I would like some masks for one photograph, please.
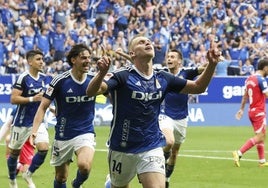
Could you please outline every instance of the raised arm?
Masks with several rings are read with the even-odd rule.
[[[97,65],[99,70],[98,72],[91,81],[88,86],[86,90],[86,94],[91,97],[91,96],[95,96],[99,94],[105,94],[108,88],[107,84],[104,82],[103,81],[109,69],[110,63],[111,65],[111,61],[107,56],[103,56],[102,58],[97,61]]]
[[[197,94],[201,93],[205,91],[214,73],[216,66],[219,62],[223,60],[223,56],[222,58],[221,53],[217,48],[217,46],[213,41],[211,44],[211,47],[207,53],[207,57],[208,61],[209,62],[204,71],[198,78],[198,79],[194,81],[188,80],[187,81],[186,85],[182,90],[181,92],[184,93],[189,94],[187,93],[193,94]]]

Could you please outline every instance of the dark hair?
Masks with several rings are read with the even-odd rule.
[[[174,52],[178,54],[178,58],[181,59],[183,59],[183,55],[182,54],[179,50],[175,49],[173,49],[168,52]]]
[[[259,60],[257,69],[259,70],[263,70],[264,68],[264,67],[268,66],[268,58],[264,58]]]
[[[77,44],[73,46],[67,55],[67,61],[72,68],[73,63],[72,63],[71,59],[78,56],[81,52],[86,51],[88,51],[91,55],[91,51],[89,47],[84,44],[80,43],[82,44]]]
[[[38,55],[44,56],[42,52],[39,50],[31,50],[26,53],[26,58],[27,62],[30,58],[35,57],[33,56],[40,54]]]

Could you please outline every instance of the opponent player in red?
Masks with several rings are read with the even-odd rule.
[[[30,165],[32,161],[32,159],[35,153],[34,150],[35,152],[35,147],[32,145],[31,144],[29,140],[27,140],[23,146],[19,157],[19,162],[17,166],[17,173],[21,172],[22,173],[26,172]]]
[[[244,153],[251,149],[252,147],[256,145],[259,158],[259,167],[268,167],[268,163],[265,158],[265,149],[264,142],[266,134],[266,98],[268,98],[268,89],[267,82],[265,78],[268,74],[268,58],[264,58],[259,61],[257,70],[255,74],[248,77],[245,82],[245,93],[243,97],[241,102],[241,106],[239,110],[236,114],[236,118],[239,120],[242,117],[246,102],[249,101],[248,115],[254,130],[255,136],[254,136],[246,141],[239,150],[233,152],[233,155],[235,166],[240,167],[240,159]]]

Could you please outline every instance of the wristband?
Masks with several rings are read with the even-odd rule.
[[[33,102],[33,97],[29,97],[29,102]]]

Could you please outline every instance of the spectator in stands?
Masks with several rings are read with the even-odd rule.
[[[95,58],[99,58],[102,54],[102,50],[100,44],[100,40],[101,39],[97,38],[91,43],[91,56]]]
[[[14,53],[13,51],[9,51],[8,53],[8,57],[5,62],[5,73],[10,74],[18,73],[17,68],[18,64],[17,66],[17,61],[12,58],[13,53]]]
[[[262,32],[267,33],[268,29],[268,15],[265,15],[262,23]],[[268,5],[267,4],[267,6],[268,6]]]
[[[153,65],[159,68],[160,67],[162,67],[162,63],[163,63],[166,56],[167,50],[166,46],[162,43],[161,43],[159,38],[155,38],[152,44],[153,44],[153,45],[155,52],[155,56],[153,60]],[[163,37],[162,34],[161,37]]]
[[[116,34],[117,32],[126,30],[128,26],[128,20],[130,16],[130,11],[132,7],[133,6],[127,5],[126,5],[124,0],[119,0],[115,10],[116,15],[117,19],[115,23],[115,30]]]
[[[27,27],[24,28],[24,32],[21,32],[21,39],[22,39],[24,52],[23,54],[24,56],[26,52],[34,49],[35,41],[35,33],[32,27],[27,26]]]
[[[56,26],[56,22],[55,24],[53,18],[52,14],[48,14],[46,17],[45,22],[48,26],[48,28],[50,32],[54,31],[54,30]]]
[[[4,39],[6,39],[5,42],[5,46],[8,52],[9,51],[14,51],[16,45],[15,44],[14,38],[11,34],[7,34],[6,38]]]
[[[113,48],[114,49],[122,48],[124,52],[125,51],[126,53],[127,49],[127,41],[125,37],[124,38],[124,33],[123,31],[119,31],[116,39],[114,43]]]
[[[94,0],[90,1],[86,0],[76,1],[63,1],[60,7],[58,1],[52,1],[30,0],[26,1],[18,0],[9,0],[9,2],[0,2],[0,25],[3,31],[0,40],[5,40],[7,51],[14,50],[14,46],[19,47],[21,55],[25,53],[24,48],[29,48],[23,45],[18,37],[18,32],[27,27],[31,28],[36,35],[42,33],[45,24],[49,32],[49,39],[50,43],[49,48],[54,48],[56,52],[54,59],[58,60],[63,58],[64,49],[69,49],[64,42],[70,36],[76,43],[81,30],[87,29],[88,38],[85,38],[85,43],[91,45],[92,41],[97,37],[102,38],[104,33],[108,38],[110,44],[114,45],[113,42],[120,30],[123,31],[127,43],[135,35],[139,33],[143,33],[153,41],[157,33],[153,30],[158,27],[158,31],[166,36],[167,40],[176,40],[176,48],[184,53],[185,58],[189,57],[193,52],[195,54],[199,47],[196,39],[202,39],[199,44],[204,44],[207,51],[211,41],[210,37],[216,34],[216,40],[224,44],[223,50],[233,51],[228,48],[233,48],[231,41],[238,37],[242,37],[248,41],[241,49],[240,58],[243,65],[248,57],[252,58],[255,65],[259,58],[258,48],[266,51],[267,33],[268,19],[267,2],[261,2],[254,0],[249,3],[243,0],[235,1],[157,1],[153,0],[149,1],[143,0],[129,1]],[[188,40],[193,44],[187,47],[181,47],[182,43],[177,44],[183,40],[181,36],[188,34]],[[59,33],[57,33],[57,27],[58,23],[66,27]],[[123,20],[123,26],[119,19],[120,15]],[[35,39],[34,48],[38,48]],[[114,24],[119,21],[119,25]],[[166,45],[168,50],[169,44]],[[229,66],[232,67],[234,62]],[[184,50],[186,48],[186,56]]]
[[[240,72],[242,64],[239,58],[240,58],[240,54],[241,50],[239,48],[240,42],[241,42],[239,37],[238,36],[235,40],[231,40],[230,43],[229,43],[226,51],[227,59],[231,61],[229,65],[227,70],[228,75],[232,76],[236,76],[240,75]]]
[[[240,42],[241,40],[239,48],[240,49],[239,60],[240,60],[242,65],[244,65],[246,61],[249,57],[250,49],[250,38],[245,31],[241,37],[240,38]]]
[[[244,76],[248,76],[254,74],[255,72],[254,66],[252,64],[250,59],[247,59],[245,63],[241,68],[241,75]]]
[[[63,4],[58,4],[56,7],[56,8],[54,16],[54,22],[58,23],[62,23],[60,24],[64,27],[66,27],[66,12],[63,8]],[[61,2],[64,3],[64,2],[65,1]]]
[[[198,41],[199,47],[199,48],[196,52],[196,54],[195,54],[198,59],[200,63],[200,64],[204,64],[207,63],[206,54],[207,52],[205,47],[204,44],[203,45],[201,41]]]
[[[12,6],[10,1],[10,5],[8,2],[3,1],[3,3],[0,7],[2,8],[0,8],[1,14],[1,20],[3,24],[7,29],[7,34],[10,34],[14,36],[15,32],[15,26],[14,24],[17,19],[13,17],[15,16],[12,11]]]
[[[108,10],[113,7],[113,5],[112,1],[108,0],[97,0],[100,1],[99,3],[96,7],[96,18],[99,18],[100,17],[104,19],[105,20],[107,20],[108,14]]]
[[[82,43],[88,46],[89,46],[90,42],[88,39],[88,30],[84,28],[85,29],[80,30],[77,40],[78,43]]]
[[[56,25],[56,30],[51,31],[50,36],[51,42],[51,46],[55,49],[54,60],[55,61],[62,60],[64,59],[65,51],[65,46],[66,36],[64,32],[64,28],[61,22],[58,22]]]
[[[182,37],[181,41],[178,44],[178,50],[182,53],[184,61],[187,61],[185,62],[189,61],[190,55],[190,54],[192,51],[192,44],[191,40],[190,40],[188,35],[187,32],[183,34]]]
[[[50,48],[49,33],[48,28],[44,26],[43,27],[40,32],[41,33],[37,33],[35,37],[35,42],[36,48],[40,49],[43,52],[45,57],[48,56]]]
[[[228,76],[227,70],[229,66],[230,62],[230,60],[227,60],[225,57],[225,59],[221,61],[221,62],[217,64],[215,71],[215,76],[219,76],[224,77]]]

